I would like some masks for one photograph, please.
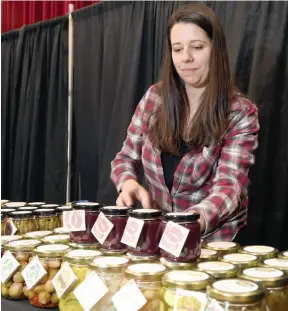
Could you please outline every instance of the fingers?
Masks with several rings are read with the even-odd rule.
[[[116,201],[116,205],[119,206],[123,206],[132,207],[134,203],[134,201],[132,197],[129,193],[125,192],[121,192]]]
[[[138,200],[141,202],[143,208],[149,209],[152,208],[152,201],[149,192],[147,191],[142,187],[141,187],[138,192],[137,195]]]

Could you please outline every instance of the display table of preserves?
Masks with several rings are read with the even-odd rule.
[[[34,307],[35,306],[31,306],[28,301],[13,301],[5,299],[1,299],[1,310],[6,311],[41,311],[39,310],[43,311],[43,309]],[[57,311],[60,309],[56,308],[51,308],[48,310],[53,311]]]

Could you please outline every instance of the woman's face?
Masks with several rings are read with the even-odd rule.
[[[195,24],[191,23],[178,23],[173,26],[171,30],[170,36],[172,52],[172,59],[176,70],[179,75],[186,84],[195,88],[202,87],[206,84],[209,71],[209,67],[212,43],[210,39],[204,30]]]

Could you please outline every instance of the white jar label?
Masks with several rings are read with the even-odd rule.
[[[139,219],[131,217],[129,217],[126,224],[123,235],[121,240],[121,244],[122,243],[131,247],[136,248],[137,244],[143,228],[144,224],[144,220]]]
[[[101,212],[98,217],[94,224],[91,231],[92,233],[98,241],[102,244],[104,243],[112,229],[113,229],[114,225],[105,215]]]
[[[175,301],[173,311],[191,310],[204,311],[205,306],[207,301],[207,297],[205,293],[198,292],[196,291],[192,291],[181,289],[177,289],[176,292]]]
[[[33,288],[34,286],[38,284],[41,279],[47,274],[47,272],[42,265],[38,257],[39,256],[35,256],[30,263],[26,266],[22,272],[22,275],[29,290]]]
[[[63,214],[63,225],[64,229],[66,229],[72,232],[85,231],[86,229],[85,210],[77,210],[73,211],[64,211]]]

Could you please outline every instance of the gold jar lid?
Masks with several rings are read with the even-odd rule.
[[[263,265],[267,267],[267,266],[270,267],[284,271],[288,273],[288,257],[284,259],[282,258],[272,258],[264,260]]]
[[[173,270],[190,270],[196,267],[196,263],[186,262],[176,262],[170,261],[162,257],[161,256],[160,261],[159,259],[160,263],[167,267],[168,269]]]
[[[41,245],[37,247],[33,250],[33,255],[41,258],[46,257],[63,257],[70,249],[71,248],[67,245],[61,244],[52,244],[54,245],[49,244],[47,245]]]
[[[99,248],[99,244],[97,243],[92,243],[88,244],[84,243],[79,243],[71,242],[67,244],[74,249],[83,249],[94,250],[98,250]]]
[[[220,280],[216,281],[212,284],[207,286],[207,293],[208,297],[213,298],[218,301],[227,302],[231,303],[244,304],[255,303],[264,299],[265,294],[265,290],[263,286],[254,282],[246,280],[240,279],[234,278],[236,279],[232,279]]]
[[[55,228],[53,232],[55,234],[69,234],[70,232],[70,230],[63,227],[58,227],[60,228]]]
[[[288,285],[288,277],[286,273],[278,269],[267,267],[254,267],[256,268],[251,268],[245,269],[240,273],[237,275],[241,278],[257,282],[261,282],[264,286],[270,288],[281,287],[287,285]]]
[[[14,208],[16,209],[23,206],[26,206],[26,202],[8,202],[4,204],[3,207],[6,208]]]
[[[284,259],[288,259],[288,251],[284,251],[278,254],[279,259],[280,258]]]
[[[93,261],[89,263],[89,268],[98,272],[114,273],[118,273],[123,272],[130,262],[129,258],[117,256],[104,256],[102,257],[98,257],[92,260]]]
[[[246,268],[255,266],[258,264],[258,260],[257,256],[249,254],[237,253],[230,253],[232,254],[227,254],[223,256],[222,261],[234,264],[240,268]]]
[[[3,199],[2,201],[1,199],[1,206],[2,206],[9,202],[9,200],[7,200]]]
[[[10,242],[22,239],[23,237],[20,235],[3,235],[5,236],[1,236],[1,245],[4,245]]]
[[[213,261],[217,260],[219,256],[217,251],[216,250],[201,248],[201,253],[199,258],[200,260]]]
[[[133,264],[128,266],[125,270],[125,277],[128,279],[133,279],[141,281],[161,281],[164,274],[168,271],[166,267],[163,265],[156,263],[139,263],[137,264]]]
[[[61,234],[56,235],[50,235],[43,238],[40,240],[44,243],[51,244],[66,244],[70,242],[70,235],[68,234]]]
[[[85,249],[77,249],[69,251],[64,257],[63,260],[68,262],[69,263],[74,264],[78,264],[87,265],[95,258],[102,255],[102,253],[101,252],[97,250]]]
[[[126,250],[109,250],[101,248],[101,250],[104,256],[122,256],[126,254]]]
[[[259,245],[252,245],[250,246],[245,246],[239,249],[238,252],[241,253],[251,254],[256,256],[261,259],[264,259],[273,258],[277,256],[278,250],[275,248],[269,246]]]
[[[19,251],[32,251],[33,249],[41,244],[41,241],[37,240],[30,239],[26,239],[24,240],[20,240],[12,241],[5,245],[4,244],[4,249],[12,252]]]
[[[197,264],[197,268],[201,271],[207,272],[207,273],[211,274],[214,278],[218,279],[225,278],[232,278],[237,276],[238,271],[238,267],[231,263],[228,263],[220,261],[209,261],[205,262],[201,262]]]
[[[30,239],[42,239],[42,238],[52,234],[52,231],[48,231],[48,230],[46,231],[35,231],[29,232],[24,235],[25,238]]]
[[[216,241],[218,242],[204,242],[203,244],[203,248],[209,249],[220,252],[225,252],[234,253],[238,250],[240,246],[238,243],[234,242],[220,241]]]
[[[158,260],[158,256],[137,256],[132,254],[128,252],[126,255],[127,258],[133,263],[138,263],[153,262],[157,262]]]
[[[211,283],[212,279],[212,277],[208,274],[204,272],[193,270],[174,270],[165,274],[162,280],[162,284],[167,288],[172,289],[182,288],[181,289],[201,291],[206,289],[206,286]]]

